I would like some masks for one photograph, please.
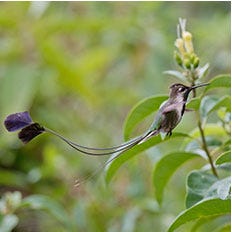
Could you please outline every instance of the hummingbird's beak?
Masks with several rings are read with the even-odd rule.
[[[197,88],[209,85],[209,83],[204,83],[202,84],[196,85],[188,88],[188,89],[186,93],[186,98],[188,96],[191,91]]]
[[[197,88],[209,85],[209,83],[202,83],[204,84],[200,84],[195,86],[190,87],[189,90],[190,91]]]

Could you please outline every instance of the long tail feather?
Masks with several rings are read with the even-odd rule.
[[[68,141],[74,145],[75,146],[83,149],[96,151],[100,151],[115,150],[121,148],[130,144],[135,141],[142,136],[139,136],[130,140],[129,141],[116,146],[109,147],[103,148],[97,148],[84,146],[79,144],[75,143],[61,135],[54,131],[48,128],[45,128],[45,131],[50,133],[62,139],[64,139]]]
[[[109,148],[95,148],[83,146],[79,144],[73,142],[61,135],[53,131],[48,128],[44,128],[46,132],[48,132],[56,136],[61,139],[73,148],[78,151],[82,153],[87,155],[98,156],[108,155],[116,153],[122,151],[122,152],[132,147],[138,143],[144,136],[140,136],[127,142],[120,145]],[[99,153],[91,152],[89,150],[95,151],[99,151]],[[100,152],[100,151],[104,151],[105,152]],[[86,151],[87,150],[89,151]]]
[[[125,152],[130,149],[136,145],[141,144],[142,141],[146,141],[144,139],[146,138],[148,133],[145,133],[145,134],[139,137],[136,141],[125,148],[125,149],[114,156],[106,161],[97,168],[94,172],[87,176],[82,179],[78,180],[75,181],[75,186],[78,187],[82,184],[83,184],[88,181],[94,177],[108,165],[114,160],[120,156]]]
[[[139,145],[140,144],[146,141],[150,138],[159,134],[160,133],[159,130],[153,130],[155,131],[150,131],[145,134],[143,138],[139,141]]]

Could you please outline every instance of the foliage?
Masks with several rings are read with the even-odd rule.
[[[175,67],[170,58],[175,36],[175,25],[179,16],[187,18],[194,35],[195,48],[201,56],[198,72],[199,82],[211,82],[208,86],[188,102],[188,108],[197,111],[187,113],[170,138],[155,137],[117,158],[107,168],[106,173],[107,187],[100,175],[96,176],[78,188],[74,186],[76,178],[89,176],[100,164],[101,160],[82,156],[68,148],[61,142],[49,136],[41,136],[26,147],[0,125],[0,231],[52,231],[119,231],[126,232],[152,231],[154,227],[159,231],[175,230],[192,231],[226,231],[230,229],[228,214],[229,196],[230,134],[230,79],[228,75],[218,75],[230,72],[229,52],[230,48],[229,32],[230,20],[229,3],[225,2],[69,2],[0,2],[0,9],[0,84],[0,122],[9,114],[29,110],[33,118],[71,138],[75,138],[82,144],[101,147],[120,143],[122,132],[122,121],[126,118],[124,125],[124,136],[126,140],[134,134],[146,130],[152,120],[151,115],[167,97],[167,87],[172,83],[177,81],[188,84],[185,73],[179,65],[179,70],[172,70],[163,75],[163,71]],[[207,145],[219,178],[215,178],[208,163],[208,158],[201,146],[201,134],[195,123],[200,118]],[[197,65],[197,55],[195,55],[190,63]],[[184,196],[186,192],[186,205],[189,208],[183,209]],[[200,185],[203,177],[207,185]],[[185,60],[186,68],[190,64]]]
[[[186,223],[191,220],[205,216],[226,214],[230,212],[230,196],[231,182],[229,177],[219,179],[218,172],[220,168],[220,164],[223,164],[225,153],[230,153],[230,148],[226,148],[220,143],[226,139],[228,131],[230,127],[230,96],[224,96],[220,98],[213,95],[204,95],[210,90],[217,88],[230,88],[231,84],[229,75],[220,75],[213,78],[205,89],[204,93],[197,99],[198,104],[194,106],[198,120],[198,127],[194,129],[195,133],[190,132],[190,136],[185,135],[186,139],[183,143],[182,149],[166,155],[159,160],[155,166],[153,177],[153,183],[155,188],[157,202],[162,203],[164,189],[168,181],[175,171],[186,161],[195,157],[200,157],[204,160],[208,160],[211,170],[213,174],[209,174],[209,168],[204,168],[199,171],[193,171],[187,178],[187,186],[186,205],[187,209],[173,222],[168,231],[173,231],[181,225]],[[191,40],[185,38],[185,34],[192,35],[186,29],[185,20],[180,19],[178,36],[180,36],[177,40],[176,45],[179,50],[177,62],[183,71],[169,71],[165,73],[175,76],[183,81],[183,77],[187,83],[188,82],[194,86],[196,81],[202,78],[207,69],[200,67],[198,62],[196,66],[194,63],[195,59],[199,60],[193,49],[193,45]],[[125,124],[125,134],[128,135],[137,124],[151,112],[146,110],[151,100],[155,101],[158,97],[152,97],[142,101],[132,109]],[[139,145],[136,149],[132,149],[113,161],[107,171],[106,180],[109,181],[115,173],[124,162],[135,155],[137,149],[140,152],[148,148],[148,146],[141,150],[138,148],[144,144]],[[207,130],[207,121],[210,114],[219,112],[222,107],[225,111],[223,117],[213,124],[209,125],[214,129],[210,131]],[[218,158],[216,162],[216,168],[211,156],[216,149],[217,154],[222,158]],[[223,121],[222,128],[223,133],[218,133],[217,126],[219,121]],[[160,138],[159,143],[165,141]],[[188,52],[188,46],[192,49]],[[176,137],[169,138],[172,140]],[[207,200],[212,198],[215,200]],[[211,147],[211,152],[208,151]]]

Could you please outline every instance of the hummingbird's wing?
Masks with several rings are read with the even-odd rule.
[[[167,106],[162,110],[162,114],[164,114],[164,115],[179,108],[179,107],[183,107],[185,104],[185,102],[176,102],[178,103],[173,103]]]
[[[162,132],[162,128],[165,121],[166,117],[167,114],[176,110],[181,107],[185,107],[184,106],[183,102],[174,103],[170,103],[170,101],[165,101],[161,106],[155,118],[146,135],[139,143],[139,144],[144,142],[151,137],[152,137],[160,133],[161,130]],[[181,110],[182,112],[182,109]]]
[[[161,111],[162,107],[161,107],[156,116],[152,124],[142,140],[138,143],[140,144],[146,141],[150,138],[158,134],[159,134],[159,130],[162,122],[163,120],[164,115],[162,115]]]
[[[183,106],[185,102],[169,103],[171,102],[167,100],[162,104],[161,105],[157,114],[152,124],[149,129],[149,131],[158,130],[159,130],[163,120],[164,120],[166,114],[170,113],[172,111],[177,109],[178,108]]]

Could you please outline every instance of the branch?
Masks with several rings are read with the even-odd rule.
[[[198,127],[201,135],[202,143],[202,147],[206,153],[207,156],[211,167],[211,169],[213,173],[217,178],[218,176],[215,166],[214,166],[212,158],[208,149],[205,137],[204,131],[202,127],[202,122],[201,124],[200,116],[198,122]]]

